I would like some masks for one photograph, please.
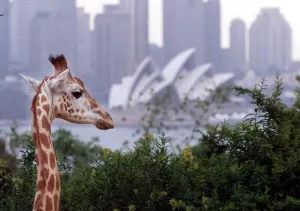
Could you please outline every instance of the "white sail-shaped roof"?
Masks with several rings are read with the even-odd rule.
[[[111,87],[109,101],[109,108],[123,108],[134,107],[140,104],[145,104],[151,102],[152,99],[168,88],[171,88],[172,96],[176,98],[181,103],[186,96],[191,100],[206,100],[210,95],[211,91],[216,90],[216,88],[231,82],[234,75],[233,73],[225,73],[213,75],[211,74],[213,65],[209,63],[198,66],[195,65],[195,57],[196,51],[194,47],[190,49],[186,50],[176,56],[160,71],[156,66],[153,60],[149,57],[143,60],[132,76],[125,77],[120,84],[116,84]]]

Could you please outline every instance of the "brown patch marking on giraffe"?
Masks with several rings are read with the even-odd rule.
[[[55,175],[56,181],[56,190],[59,190],[60,188],[60,179],[58,174]]]
[[[37,111],[37,115],[40,116],[42,114],[42,110],[39,108]]]
[[[48,164],[48,156],[46,152],[44,150],[40,149],[40,153],[42,160],[41,162],[47,164]]]
[[[70,101],[71,100],[69,96],[67,96],[67,99]]]
[[[60,106],[60,110],[63,111],[63,103],[61,103]]]
[[[59,210],[58,203],[58,195],[55,194],[53,198],[54,209],[57,210]]]
[[[50,143],[49,139],[47,135],[43,133],[41,133],[40,136],[40,141],[42,145],[44,145],[48,150],[50,147]]]
[[[60,207],[60,199],[58,197],[58,209],[57,210],[59,211]]]
[[[67,107],[70,107],[71,105],[69,101],[67,101]]]
[[[47,208],[44,210],[48,211],[51,211],[53,208],[53,202],[51,198],[51,196],[50,198],[47,194],[46,199],[46,204],[45,208]]]
[[[79,116],[79,120],[82,120],[82,118],[83,117]]]
[[[56,104],[54,108],[54,113],[57,113],[58,111],[58,106]]]
[[[72,107],[71,110],[70,108],[68,112],[72,114],[74,113],[74,109]]]
[[[42,204],[42,194],[40,194],[36,197],[35,204],[35,209],[40,210],[42,209],[40,208]]]
[[[45,103],[43,102],[47,101],[47,99],[45,95],[42,95],[41,99],[41,103]]]
[[[79,113],[80,109],[76,109],[76,112]]]
[[[49,176],[49,169],[45,168],[43,168],[40,173],[40,176],[46,178],[50,177]]]
[[[81,114],[84,114],[84,110],[81,110]]]
[[[37,153],[35,153],[36,165],[39,166],[39,159]]]
[[[66,112],[68,110],[66,105],[64,103],[64,108]]]
[[[55,156],[53,152],[51,152],[50,155],[50,165],[53,170],[56,166],[56,163]]]
[[[49,182],[48,180],[48,185],[47,190],[51,193],[53,193],[55,184],[55,178],[53,174],[50,176]]]
[[[78,118],[79,117],[76,113],[74,116],[74,118]]]
[[[43,104],[43,108],[47,115],[49,115],[49,112],[50,108],[49,104],[45,104],[44,106]]]
[[[41,98],[37,97],[36,102],[36,107],[39,107],[40,105],[40,99]]]
[[[43,127],[46,131],[50,131],[50,125],[48,120],[46,116],[43,116],[42,119],[42,129]]]
[[[36,146],[37,142],[37,133],[33,132],[32,135],[35,146]]]
[[[46,183],[45,179],[43,177],[42,179],[38,181],[36,188],[37,188],[37,191],[43,191],[45,189]]]
[[[40,207],[35,210],[37,211],[44,211],[44,209]]]

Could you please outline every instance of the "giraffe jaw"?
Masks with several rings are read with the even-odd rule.
[[[110,120],[100,120],[95,124],[96,128],[101,129],[99,130],[104,130],[113,129],[114,127],[114,123],[112,119],[108,119]]]

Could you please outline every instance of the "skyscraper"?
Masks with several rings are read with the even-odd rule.
[[[90,73],[91,73],[91,60],[92,62],[91,55],[91,34],[89,26],[89,21],[90,15],[87,13],[85,13],[83,8],[77,8],[77,54],[76,67],[77,71],[80,75],[84,75]]]
[[[104,5],[103,8],[103,13],[119,13],[120,11],[120,5],[116,4],[112,5],[108,4],[109,5]]]
[[[222,48],[221,50],[222,66],[222,70],[225,72],[231,72],[233,71],[231,67],[230,66],[230,48]]]
[[[245,68],[246,62],[246,29],[244,21],[240,19],[235,19],[231,22],[230,29],[230,57],[229,59],[231,71],[233,71],[237,74],[241,73]]]
[[[130,12],[131,8],[131,7],[133,0],[120,0],[119,2],[120,8],[120,12],[124,12],[126,13]]]
[[[129,14],[123,13],[104,13],[96,16],[95,21],[95,42],[94,44],[96,48],[95,51],[97,58],[95,66],[96,72],[96,78],[98,86],[96,89],[98,93],[106,99],[108,95],[111,85],[115,83],[120,82],[121,78],[128,74],[128,70],[130,65],[129,55],[128,51],[131,47],[129,42],[130,38],[130,27],[129,29],[130,21]]]
[[[38,75],[45,75],[45,72],[49,71],[53,68],[50,63],[47,59],[50,54],[59,54],[64,53],[68,61],[68,65],[72,72],[76,64],[75,51],[76,53],[76,45],[73,44],[77,42],[74,40],[72,20],[64,17],[61,13],[51,12],[38,12],[34,18],[31,22],[30,26],[30,67],[33,72]]]
[[[0,17],[0,65],[1,63],[0,72],[0,78],[1,78],[5,77],[8,73],[9,63],[9,27],[10,23],[9,4],[9,0],[0,0],[0,14],[4,14],[4,15]]]
[[[14,0],[13,3],[12,18],[13,16],[13,29],[14,35],[12,38],[12,51],[13,59],[21,62],[28,65],[29,61],[30,49],[30,37],[31,33],[30,28],[32,19],[35,18],[37,12],[43,12],[60,13],[65,19],[69,19],[68,29],[71,30],[69,35],[73,37],[70,39],[74,41],[73,45],[76,46],[76,9],[75,0],[42,0],[44,1],[36,0]]]
[[[290,64],[292,52],[292,33],[291,28],[289,24],[280,12],[279,8],[265,8],[261,9],[260,13],[250,27],[249,52],[250,67],[258,73],[262,74],[271,73],[270,71],[274,71],[281,70],[289,66]]]
[[[213,63],[215,66],[217,71],[221,71],[222,66],[221,39],[221,19],[220,0],[208,0],[208,1],[204,3],[204,30],[205,43],[204,41],[205,50],[204,55],[205,53],[205,62]]]
[[[130,39],[131,47],[130,58],[132,65],[128,74],[132,74],[135,68],[143,59],[147,57],[149,53],[148,32],[148,0],[120,0],[120,13],[129,13],[130,17],[130,34],[131,32]]]
[[[165,64],[171,60],[175,56],[181,52],[190,48],[196,48],[196,61],[198,64],[202,64],[205,58],[204,55],[204,38],[203,34],[204,29],[203,2],[199,0],[163,0],[163,27],[164,61]]]

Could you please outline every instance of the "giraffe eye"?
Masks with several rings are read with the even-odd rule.
[[[80,91],[76,91],[72,92],[72,95],[77,99],[81,97],[82,96],[82,92]]]

